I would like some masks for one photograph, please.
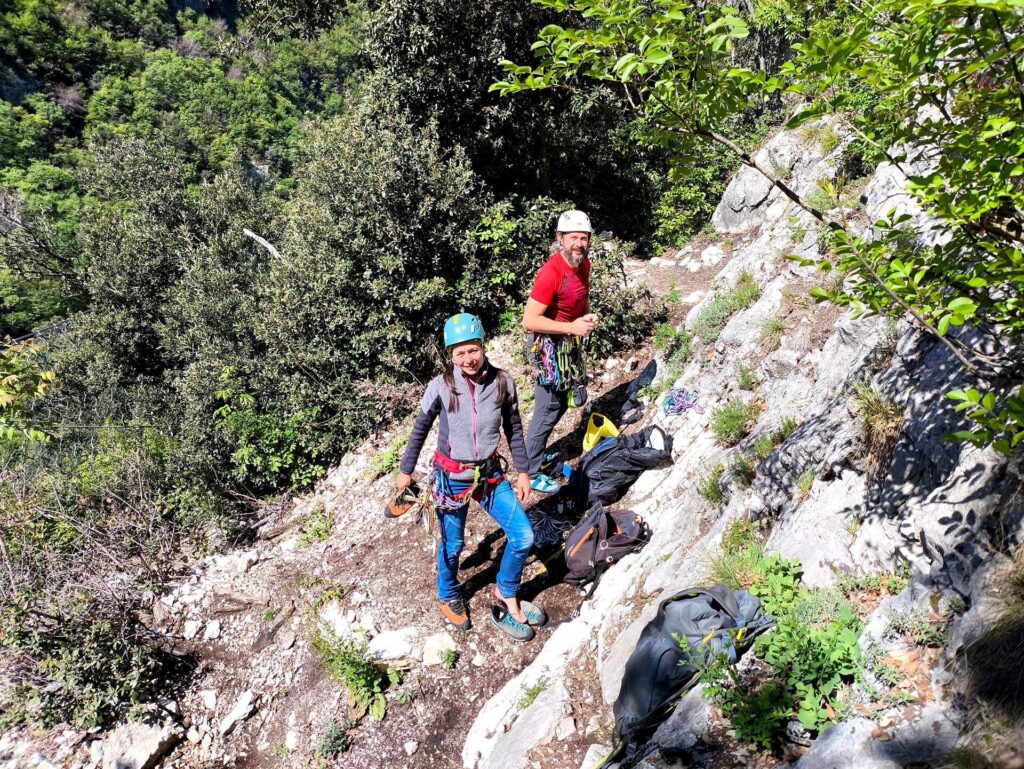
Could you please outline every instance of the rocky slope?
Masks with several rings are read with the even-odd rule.
[[[432,535],[418,520],[385,521],[380,511],[389,481],[368,479],[393,437],[381,436],[343,459],[316,491],[267,521],[248,546],[204,559],[157,603],[151,623],[196,664],[180,695],[139,722],[101,735],[69,731],[51,743],[47,757],[30,751],[25,733],[0,741],[0,766],[118,767],[305,766],[320,764],[332,725],[362,713],[348,701],[343,684],[326,674],[315,648],[317,634],[367,641],[372,655],[403,674],[403,683],[386,688],[387,716],[339,731],[352,745],[337,761],[346,767],[455,767],[501,769],[591,766],[610,744],[611,710],[627,656],[663,594],[710,579],[710,563],[731,523],[760,520],[769,532],[766,549],[801,560],[807,585],[833,585],[838,575],[890,571],[902,562],[912,565],[906,589],[868,608],[863,645],[878,644],[901,665],[907,685],[899,707],[849,719],[825,733],[796,761],[798,767],[891,767],[927,761],[952,749],[961,726],[953,701],[962,649],[999,615],[996,575],[1021,540],[1024,513],[1018,464],[989,451],[942,440],[961,423],[943,393],[958,385],[959,371],[942,346],[905,326],[847,316],[806,296],[822,275],[785,258],[819,249],[814,222],[749,169],[732,181],[715,216],[713,241],[632,269],[633,278],[683,295],[675,314],[691,329],[707,307],[748,273],[760,288],[757,302],[731,316],[715,340],[695,345],[696,356],[672,383],[698,391],[698,408],[672,417],[651,403],[645,417],[675,436],[673,465],[643,474],[622,504],[644,515],[655,533],[648,547],[611,568],[579,617],[520,647],[492,633],[484,620],[501,540],[491,521],[478,511],[471,516],[464,565],[476,628],[468,634],[451,634],[440,624],[433,601]],[[779,761],[731,743],[717,711],[697,691],[686,698],[656,735],[641,766],[666,767],[682,755],[701,766],[777,765]],[[846,142],[825,152],[813,129],[774,136],[760,152],[802,194],[836,173]],[[941,652],[919,649],[885,632],[894,613],[937,612],[952,615],[957,601],[967,613],[952,620],[949,646]],[[887,445],[867,436],[850,394],[861,380],[898,405],[904,420]],[[867,223],[893,207],[916,213],[892,169],[883,167],[863,186],[861,220]],[[739,445],[725,449],[713,437],[713,411],[733,399],[759,404],[756,425]],[[752,485],[738,484],[727,468],[757,437],[777,431],[786,419],[797,428],[756,467]],[[579,600],[577,590],[548,582],[540,564],[530,565],[524,587],[560,618]],[[612,364],[594,381],[597,394],[614,390],[646,362],[643,353]],[[697,482],[719,472],[726,498],[713,504],[698,493]],[[499,347],[491,355],[514,369],[513,357]]]
[[[656,412],[653,419],[676,437],[674,466],[643,475],[627,501],[650,522],[655,535],[646,549],[610,571],[580,619],[555,631],[537,658],[484,705],[466,740],[462,756],[467,769],[558,765],[544,760],[559,735],[551,728],[566,711],[598,717],[606,738],[624,664],[661,595],[709,580],[709,563],[730,523],[744,518],[772,523],[766,550],[802,560],[806,585],[831,585],[838,574],[889,571],[903,558],[913,566],[910,585],[870,614],[862,646],[879,641],[894,655],[911,656],[906,644],[884,637],[891,615],[945,606],[958,595],[971,608],[985,603],[986,571],[978,568],[1003,558],[1021,543],[1023,510],[1019,466],[994,452],[944,441],[943,436],[963,425],[944,393],[959,385],[959,370],[942,345],[902,324],[894,328],[877,318],[858,320],[808,301],[805,294],[822,276],[785,259],[788,254],[811,254],[818,248],[814,220],[772,189],[754,170],[744,169],[732,182],[713,218],[731,257],[712,282],[725,291],[747,271],[762,289],[758,302],[731,317],[714,344],[704,349],[674,383],[697,391],[700,408],[672,418]],[[908,761],[925,762],[952,749],[957,737],[957,712],[948,702],[965,627],[993,621],[995,610],[981,618],[972,610],[951,624],[951,646],[927,664],[926,684],[912,697],[915,707],[877,715],[883,729],[860,717],[829,730],[799,761],[799,767],[897,767]],[[660,730],[642,767],[668,766],[681,755],[715,766],[715,751],[700,742],[714,743],[714,715],[698,694],[692,694]],[[784,172],[791,186],[804,195],[821,179],[834,177],[846,143],[825,154],[812,131],[778,134],[761,151],[760,160]],[[723,474],[729,498],[714,506],[697,494],[696,482],[713,467],[726,467],[760,435],[772,433],[789,417],[800,425],[757,469],[751,489],[740,489]],[[856,381],[868,381],[904,413],[901,430],[876,467],[850,396]],[[716,443],[710,426],[712,411],[735,397],[763,406],[749,438],[729,450]],[[881,167],[862,189],[863,221],[873,221],[892,208],[917,213],[891,168]],[[589,661],[600,682],[599,698],[576,700],[563,682]],[[738,388],[742,366],[754,368],[760,385],[751,394]],[[528,708],[520,708],[522,692],[541,679],[548,687]],[[777,349],[769,350],[766,321],[780,319],[784,328]],[[607,741],[592,740],[582,765],[585,769],[607,750]],[[711,291],[686,317],[689,329],[714,298]],[[679,254],[682,265],[700,264],[702,254]],[[810,489],[797,487],[806,472],[813,480]],[[746,763],[741,749],[736,764]]]

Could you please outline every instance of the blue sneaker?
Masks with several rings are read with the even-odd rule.
[[[514,618],[504,605],[493,604],[491,608],[490,622],[496,628],[506,633],[509,637],[518,642],[525,642],[531,640],[535,635],[535,631],[529,625],[525,625]]]
[[[559,490],[560,486],[551,478],[544,474],[539,474],[531,481],[531,489],[544,493],[553,493]]]

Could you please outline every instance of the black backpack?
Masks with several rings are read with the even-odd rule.
[[[568,492],[569,486],[585,508],[598,503],[609,505],[621,499],[636,480],[644,471],[672,461],[672,437],[657,426],[651,425],[636,433],[605,439],[582,457],[570,483],[565,488]]]
[[[605,569],[624,556],[640,550],[651,538],[651,529],[643,519],[631,510],[608,511],[599,503],[594,505],[584,519],[569,532],[565,544],[565,561],[567,572],[564,581],[578,586],[591,585],[585,599],[591,596]]]
[[[614,705],[616,747],[608,760],[646,741],[670,712],[682,695],[700,680],[696,673],[723,653],[734,663],[757,636],[774,626],[776,621],[764,614],[759,599],[745,591],[735,591],[721,584],[709,588],[688,588],[662,600],[655,617],[645,626],[635,647],[626,664],[619,693]]]

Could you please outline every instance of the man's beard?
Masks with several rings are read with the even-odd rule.
[[[584,248],[578,254],[574,254],[569,250],[560,245],[557,247],[561,254],[565,259],[574,269],[579,267],[582,262],[588,255],[588,249]]]

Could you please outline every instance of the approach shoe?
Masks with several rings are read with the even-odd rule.
[[[526,617],[528,624],[532,627],[541,627],[547,624],[548,618],[545,611],[539,606],[529,601],[519,600],[520,607]]]
[[[535,635],[533,628],[516,620],[506,606],[495,604],[491,607],[490,623],[496,628],[502,631],[512,639],[518,642],[525,642],[531,640]]]
[[[560,486],[551,478],[544,474],[539,474],[531,481],[531,489],[544,493],[553,493],[559,490]]]
[[[446,620],[456,628],[460,630],[468,630],[471,626],[471,621],[468,615],[468,610],[464,601],[461,597],[460,598],[441,602],[441,611]]]

